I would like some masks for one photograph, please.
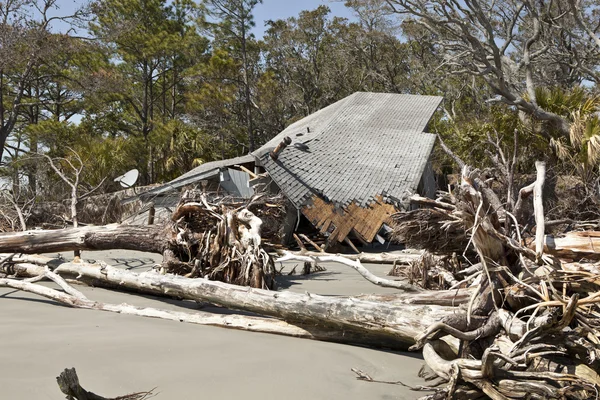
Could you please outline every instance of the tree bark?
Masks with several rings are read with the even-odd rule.
[[[153,272],[137,273],[104,265],[82,263],[63,263],[53,271],[64,278],[74,279],[93,286],[130,290],[147,294],[175,297],[209,303],[233,309],[279,318],[289,323],[300,324],[306,329],[311,326],[324,330],[330,330],[346,338],[352,343],[401,349],[406,349],[415,342],[414,337],[421,333],[426,327],[446,317],[454,314],[456,308],[430,305],[399,304],[395,302],[380,303],[348,297],[321,296],[309,293],[301,294],[290,292],[280,292],[242,287],[204,279],[192,279],[171,275],[163,275]]]
[[[89,226],[78,228],[55,230],[38,230],[0,234],[0,252],[10,252],[32,254],[70,251],[79,250],[102,250],[117,249],[136,250],[162,254],[169,246],[169,242],[172,238],[170,231],[163,226],[142,226],[120,225],[115,224],[104,226]]]
[[[58,284],[65,292],[33,283],[31,279],[26,281],[13,279],[0,278],[0,287],[7,287],[24,291],[48,298],[64,305],[75,308],[89,309],[150,318],[155,318],[201,325],[214,326],[256,332],[282,335],[287,336],[340,343],[361,343],[365,345],[370,345],[360,334],[353,334],[340,335],[337,331],[310,325],[292,324],[273,318],[241,315],[217,314],[202,312],[185,312],[143,307],[138,307],[124,303],[120,304],[111,304],[93,301],[71,286],[62,277],[41,267],[42,271],[40,276],[48,278]]]

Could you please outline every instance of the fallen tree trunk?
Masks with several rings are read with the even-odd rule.
[[[406,349],[414,343],[414,337],[432,323],[454,314],[456,308],[431,305],[425,306],[392,302],[380,303],[348,297],[323,296],[307,293],[280,292],[242,287],[200,278],[194,279],[171,275],[162,275],[152,271],[141,273],[137,273],[104,265],[81,263],[64,263],[53,271],[64,278],[74,279],[93,286],[126,289],[148,294],[161,295],[205,302],[233,309],[279,318],[292,324],[299,323],[305,329],[311,326],[324,330],[330,330],[340,336],[347,336],[351,343],[363,344],[400,349]]]
[[[373,302],[384,302],[400,306],[405,304],[422,305],[435,305],[451,307],[456,307],[462,304],[467,304],[472,295],[473,289],[461,288],[463,289],[443,290],[426,290],[418,292],[402,292],[390,294],[365,294],[352,297]],[[27,277],[32,278],[44,273],[44,267],[37,264],[25,263],[19,263],[2,266],[0,266],[0,273],[17,277]],[[110,289],[117,289],[135,293],[147,294],[176,299],[181,299],[180,294],[175,292],[164,292],[145,287],[139,288],[125,287],[99,281],[94,281],[93,285],[97,287],[104,287]],[[56,266],[64,264],[64,261],[41,256],[35,256],[38,263],[44,261],[43,265],[47,264]],[[102,264],[97,264],[78,263],[75,265],[89,265],[98,268],[102,268]],[[344,298],[349,298],[349,296],[335,296],[339,299]],[[86,281],[75,281],[81,284],[86,284]],[[15,274],[9,273],[15,270]],[[71,278],[70,282],[74,282]]]
[[[421,251],[415,252],[392,252],[372,253],[346,254],[336,254],[313,251],[294,251],[278,250],[277,253],[282,257],[287,255],[307,257],[316,258],[341,256],[349,260],[367,263],[392,264],[397,263],[402,264],[406,264],[417,261],[421,257],[422,253]]]
[[[60,252],[79,250],[104,250],[117,249],[134,250],[162,254],[169,247],[169,240],[173,238],[168,229],[163,226],[140,226],[112,224],[104,226],[89,226],[77,228],[54,230],[35,230],[0,234],[0,252],[5,253],[9,252],[14,253],[34,254]]]
[[[311,325],[292,324],[273,318],[243,315],[213,314],[205,312],[185,312],[135,306],[127,304],[111,304],[93,301],[71,286],[62,277],[45,267],[39,278],[44,277],[53,281],[61,287],[65,292],[36,284],[31,280],[23,280],[0,278],[0,287],[8,287],[39,295],[70,307],[103,311],[136,316],[169,320],[207,326],[214,326],[247,331],[273,334],[331,342],[370,345],[360,334],[353,334],[347,331],[345,335],[341,335],[336,331]]]
[[[187,201],[180,203],[174,212],[170,221],[162,226],[138,226],[124,225],[90,226],[79,228],[47,231],[39,230],[14,233],[0,234],[0,252],[27,253],[44,253],[70,251],[124,249],[163,254],[162,272],[183,275],[193,278],[202,277],[240,285],[273,289],[275,272],[271,256],[262,248],[261,228],[264,222],[246,207],[221,202],[210,204],[203,194],[198,201]],[[272,218],[268,210],[279,209],[277,205],[266,204],[262,214]],[[255,206],[264,200],[260,195],[248,202],[247,207]]]

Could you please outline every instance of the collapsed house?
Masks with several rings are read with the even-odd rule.
[[[281,192],[289,202],[285,225],[285,240],[289,240],[302,215],[333,244],[355,239],[365,244],[383,240],[380,231],[390,216],[397,211],[408,207],[410,195],[417,193],[429,197],[435,196],[436,185],[430,159],[436,136],[427,132],[428,123],[441,102],[442,97],[357,92],[294,123],[253,153],[232,159],[205,163],[172,181],[126,200],[152,201],[158,207],[172,207],[182,189],[193,186],[203,191],[227,193],[233,197],[249,198],[259,191]]]

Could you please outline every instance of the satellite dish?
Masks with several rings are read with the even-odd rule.
[[[132,187],[136,182],[138,178],[139,174],[139,172],[137,169],[133,169],[122,175],[114,179],[115,182],[119,182],[123,187],[128,188]]]

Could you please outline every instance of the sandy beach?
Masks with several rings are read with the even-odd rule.
[[[156,388],[157,399],[269,399],[414,399],[423,394],[400,386],[358,381],[350,368],[358,368],[380,380],[399,380],[409,385],[424,384],[416,375],[422,363],[419,354],[392,352],[366,348],[189,324],[90,310],[70,309],[34,295],[9,289],[0,289],[0,358],[0,399],[64,399],[54,379],[65,367],[75,367],[85,388],[103,396],[110,397]],[[281,276],[278,281],[281,290],[337,295],[395,292],[372,285],[346,266],[334,264],[323,264],[328,270],[308,276]],[[199,309],[195,303],[132,295],[102,289],[78,286],[92,300],[171,309],[185,307]],[[138,271],[145,270],[162,258],[158,255],[126,251],[106,251],[102,252],[84,252],[83,258],[87,260],[103,260],[110,264]],[[366,265],[373,272],[384,277],[390,266]],[[291,270],[295,263],[286,263],[283,273]]]

